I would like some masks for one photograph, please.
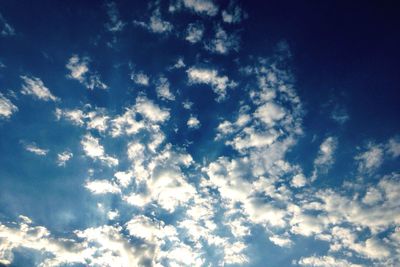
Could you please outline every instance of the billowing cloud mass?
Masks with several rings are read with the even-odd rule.
[[[46,87],[41,79],[34,77],[25,76],[21,76],[23,83],[21,91],[22,94],[26,95],[30,95],[34,97],[36,99],[46,101],[56,101],[59,99],[53,95],[47,87]]]
[[[7,98],[2,94],[0,92],[0,117],[5,118],[9,118],[14,113],[19,110],[18,109],[17,106],[16,106]]]
[[[317,60],[306,38],[297,44],[303,28],[315,33],[314,25],[302,24],[304,16],[296,17],[295,35],[287,34],[287,26],[294,26],[291,19],[282,24],[271,18],[264,18],[259,5],[241,1],[187,0],[141,2],[135,1],[108,1],[101,3],[73,3],[69,6],[44,3],[40,10],[58,9],[57,18],[52,12],[35,22],[4,9],[0,15],[1,38],[13,45],[0,58],[8,66],[0,69],[0,80],[5,87],[0,94],[0,265],[52,267],[71,266],[107,267],[240,266],[306,266],[323,267],[400,266],[400,137],[395,119],[371,120],[395,109],[383,107],[367,120],[357,112],[365,107],[342,102],[336,94],[354,102],[361,93],[369,101],[364,82],[358,92],[352,94],[357,82],[344,92],[324,90],[308,85],[321,84],[331,89],[346,83],[331,68],[332,62]],[[336,44],[329,39],[329,55],[337,55]],[[306,12],[309,20],[321,25],[331,25],[315,19],[313,14]],[[346,65],[346,72],[356,75],[355,63]],[[277,17],[282,14],[273,3],[267,4]],[[334,40],[338,30],[333,26],[328,36]],[[325,50],[320,48],[316,56],[326,59]],[[351,35],[341,26],[340,38]],[[362,125],[379,123],[383,129]],[[29,16],[39,18],[36,7]],[[383,87],[381,100],[388,100]],[[339,49],[352,45],[350,40]],[[18,29],[17,35],[8,20]],[[38,77],[20,73],[37,73]],[[289,41],[279,40],[285,35]],[[361,46],[366,42],[352,42]]]

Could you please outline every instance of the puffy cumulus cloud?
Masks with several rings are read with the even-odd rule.
[[[216,100],[221,101],[225,99],[227,92],[226,92],[228,88],[233,88],[237,86],[237,84],[226,76],[220,76],[217,71],[218,70],[203,68],[196,67],[192,67],[187,70],[189,84],[207,84],[211,86],[213,90],[218,96]]]
[[[149,82],[150,80],[149,76],[144,73],[140,71],[138,72],[132,72],[130,76],[134,83],[138,85],[145,86],[149,86]]]
[[[222,12],[222,18],[225,23],[235,24],[240,23],[243,19],[247,18],[247,13],[244,12],[241,8],[236,1],[231,0],[229,3],[228,7],[224,10]]]
[[[132,22],[136,25],[144,28],[151,32],[159,34],[168,33],[172,31],[173,29],[173,25],[169,22],[162,19],[161,13],[159,8],[156,8],[153,12],[148,22],[138,21],[134,21]]]
[[[313,256],[309,257],[305,257],[301,258],[298,262],[298,264],[302,266],[319,267],[361,267],[362,265],[355,264],[348,261],[344,259],[336,258],[332,256]]]
[[[82,148],[86,155],[91,158],[95,160],[99,160],[103,163],[109,166],[114,166],[118,165],[118,159],[108,155],[105,153],[104,148],[100,143],[98,138],[94,137],[90,134],[86,134],[82,139],[81,142]]]
[[[313,180],[317,179],[318,175],[322,173],[322,174],[326,174],[334,162],[334,154],[337,147],[338,142],[336,137],[329,136],[331,137],[328,137],[321,143],[317,156],[314,161],[314,168],[313,173],[311,179]]]
[[[25,95],[32,95],[34,98],[45,101],[58,101],[59,99],[53,95],[47,87],[46,87],[41,79],[34,77],[24,76],[20,76],[23,81],[22,90],[21,88],[21,93]]]
[[[372,144],[369,144],[366,151],[359,154],[354,158],[358,161],[358,170],[361,172],[370,172],[380,167],[383,162],[384,155],[384,151],[382,147],[379,145],[375,145],[371,143]]]
[[[0,93],[0,118],[6,118],[6,119],[11,117],[13,113],[17,112],[18,110],[17,106],[16,106],[7,98],[4,95]]]
[[[11,26],[6,20],[0,12],[0,32],[2,36],[10,36],[15,35],[15,31],[14,27]]]
[[[240,40],[239,36],[235,33],[227,33],[220,25],[215,28],[215,35],[210,41],[205,44],[205,49],[213,53],[220,54],[224,54],[224,55],[229,53],[232,51],[238,51],[240,46]]]
[[[299,174],[294,175],[291,181],[291,185],[294,187],[302,187],[306,185],[307,181],[306,177],[301,173]]]
[[[109,20],[105,25],[106,29],[111,32],[118,32],[122,31],[125,25],[125,24],[120,18],[119,12],[118,10],[115,2],[111,2],[107,3],[107,14],[109,18]]]
[[[160,107],[155,104],[154,103],[154,102],[143,96],[139,96],[136,100],[135,109],[135,111],[143,116],[143,117],[151,122],[157,123],[161,122],[161,123],[169,119],[170,115],[168,110],[160,108]]]
[[[187,125],[189,128],[198,129],[200,126],[201,125],[200,122],[197,117],[196,117],[192,115],[191,115],[187,122]]]
[[[28,144],[24,144],[24,149],[28,151],[39,156],[46,156],[50,150],[38,147],[35,143],[30,143]]]
[[[65,166],[67,162],[68,161],[73,157],[73,153],[67,150],[68,151],[65,151],[61,153],[57,154],[57,165],[60,166]]]
[[[173,101],[175,98],[174,94],[171,92],[170,88],[170,84],[167,78],[163,76],[161,76],[158,81],[156,85],[156,89],[157,95],[160,99],[165,100]]]
[[[66,67],[70,72],[67,77],[78,81],[82,84],[88,89],[92,90],[96,88],[103,89],[103,90],[108,89],[107,85],[101,81],[99,74],[91,72],[89,69],[90,58],[86,57],[80,57],[77,55],[73,55],[67,62]]]
[[[172,2],[169,7],[169,11],[171,12],[175,12],[182,9],[183,7],[193,12],[203,15],[213,16],[217,15],[219,8],[214,2],[213,0],[175,0],[177,1],[172,1]]]
[[[203,37],[204,33],[204,26],[203,24],[199,22],[194,22],[196,23],[191,23],[187,26],[185,34],[185,40],[186,40],[191,43],[196,43],[201,41]]]
[[[109,121],[110,117],[106,114],[106,110],[103,108],[96,108],[92,109],[90,105],[86,105],[84,109],[64,109],[56,108],[55,113],[56,119],[59,120],[62,118],[69,121],[74,125],[79,126],[85,126],[89,130],[96,130],[100,132],[104,132],[108,129],[109,125]]]
[[[118,193],[120,193],[120,190],[118,186],[107,180],[90,180],[92,181],[87,181],[85,184],[85,186],[91,193],[96,194]]]

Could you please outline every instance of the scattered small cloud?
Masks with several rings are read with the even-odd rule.
[[[73,153],[69,151],[64,151],[64,152],[57,154],[57,165],[60,166],[65,166],[67,161],[68,161],[73,157]]]
[[[360,172],[364,172],[369,173],[375,170],[380,167],[383,162],[384,156],[384,152],[383,148],[379,145],[376,145],[370,142],[367,146],[367,150],[357,155],[355,158],[358,162],[358,169]]]
[[[150,80],[149,76],[145,74],[146,73],[140,71],[138,72],[133,71],[130,76],[134,83],[143,86],[149,86],[149,80]]]
[[[15,35],[15,29],[9,24],[1,13],[0,14],[0,32],[2,36],[10,36]]]
[[[240,23],[243,19],[247,18],[247,13],[243,11],[241,7],[238,5],[237,1],[231,0],[229,3],[228,7],[224,10],[222,12],[222,18],[225,23],[234,24]]]
[[[210,41],[205,44],[205,49],[213,53],[226,55],[233,51],[238,51],[240,46],[240,39],[237,33],[227,33],[220,25],[215,28],[215,35]]]
[[[115,2],[110,2],[106,4],[107,8],[107,14],[109,18],[109,22],[106,23],[105,26],[107,30],[113,33],[122,31],[125,25],[125,24],[120,18],[119,12],[117,8],[117,6]]]
[[[315,160],[314,161],[314,170],[311,179],[312,181],[316,180],[319,174],[326,174],[329,170],[334,162],[334,154],[337,147],[338,142],[336,137],[331,136],[327,138],[320,145],[318,154]]]
[[[96,88],[103,89],[103,90],[108,89],[107,85],[101,81],[100,76],[96,73],[94,73],[89,70],[89,65],[90,59],[87,57],[79,57],[78,55],[74,55],[67,61],[66,67],[70,72],[67,77],[78,81],[82,84],[88,89],[92,90]]]
[[[165,34],[171,32],[173,28],[173,25],[169,22],[162,19],[161,13],[159,8],[156,8],[153,12],[148,22],[138,21],[133,21],[134,25],[140,26],[150,31],[151,32],[161,34]]]
[[[0,94],[0,118],[4,118],[7,119],[11,117],[13,113],[17,112],[18,111],[18,107],[16,106],[7,98],[1,93]]]
[[[185,33],[186,34],[185,39],[186,40],[191,43],[196,43],[201,41],[203,37],[204,33],[204,26],[203,24],[199,22],[194,22],[196,23],[190,23],[187,27]]]
[[[187,126],[192,129],[198,129],[200,126],[200,122],[197,117],[196,117],[192,115],[191,115],[187,122]]]
[[[237,84],[226,76],[220,76],[216,70],[212,69],[200,68],[196,67],[192,67],[187,70],[189,84],[207,84],[211,86],[213,90],[218,96],[216,101],[223,101],[226,97],[228,87],[229,88],[233,88],[237,86]]]
[[[171,3],[169,7],[169,11],[171,12],[175,12],[180,10],[183,8],[185,8],[191,11],[200,15],[214,16],[217,15],[219,8],[214,2],[213,0],[176,0]]]
[[[156,84],[156,89],[157,95],[160,99],[164,100],[168,100],[171,101],[175,100],[175,96],[172,93],[170,89],[170,84],[168,80],[165,76],[160,76]]]
[[[37,99],[45,101],[58,101],[59,99],[53,95],[47,87],[46,87],[41,79],[31,76],[32,77],[26,76],[20,76],[23,81],[22,90],[21,88],[21,93],[25,95],[30,95]]]
[[[48,149],[44,149],[39,147],[34,143],[27,143],[29,144],[24,144],[24,148],[29,152],[30,152],[39,156],[46,156],[49,151]]]

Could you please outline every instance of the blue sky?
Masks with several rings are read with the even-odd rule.
[[[154,1],[1,1],[0,9],[0,266],[354,266],[400,266],[400,173],[399,78],[398,74],[399,46],[397,7],[394,3],[277,1],[164,0]]]

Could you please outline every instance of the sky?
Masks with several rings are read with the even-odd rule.
[[[122,266],[258,266],[312,266],[319,267],[400,266],[400,100],[398,65],[400,57],[399,6],[389,1],[241,1],[237,0],[81,1],[17,1],[5,0],[0,2],[0,266]]]

